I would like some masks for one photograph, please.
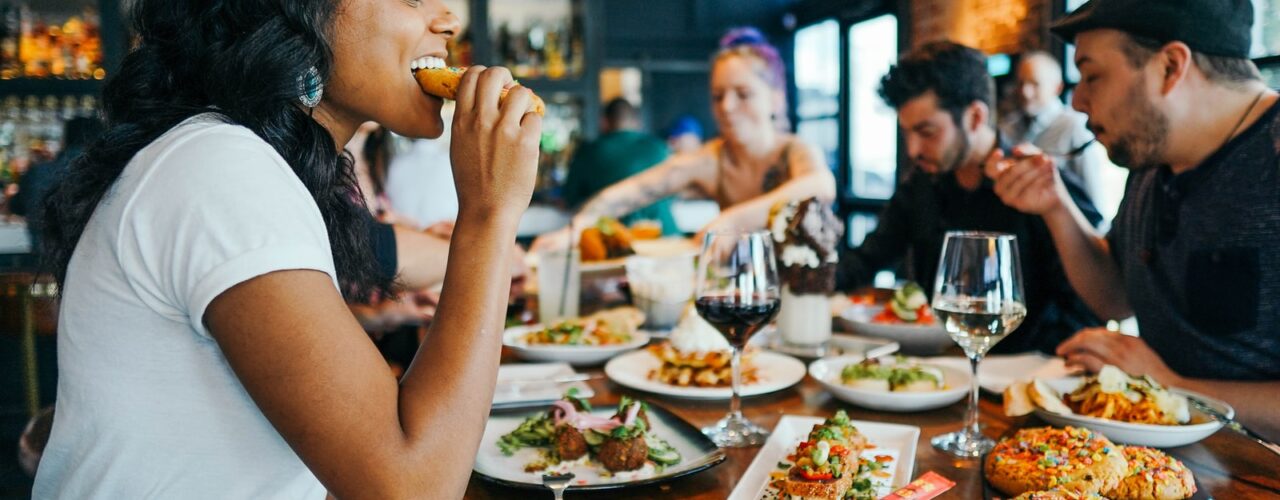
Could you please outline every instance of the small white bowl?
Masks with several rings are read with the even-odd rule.
[[[531,361],[550,361],[565,362],[575,366],[599,365],[619,354],[643,347],[649,342],[649,336],[641,332],[633,332],[631,341],[624,344],[600,346],[549,345],[528,344],[523,338],[524,334],[542,329],[542,325],[524,325],[508,328],[504,333],[503,344],[514,352],[520,358]]]
[[[892,340],[899,344],[902,352],[915,355],[934,355],[942,352],[956,344],[935,317],[935,323],[928,325],[902,324],[885,324],[875,323],[871,320],[883,310],[884,305],[869,305],[853,304],[843,310],[835,319],[839,327],[853,333]]]
[[[1162,448],[1167,448],[1187,445],[1203,440],[1221,429],[1223,424],[1191,406],[1192,424],[1182,425],[1163,425],[1131,423],[1080,415],[1064,415],[1053,413],[1037,407],[1035,413],[1041,419],[1053,425],[1084,427],[1100,433],[1117,443]],[[1225,402],[1189,391],[1173,388],[1170,392],[1196,397],[1215,409],[1229,417],[1234,417],[1234,409]],[[1045,381],[1050,387],[1064,395],[1076,389],[1083,382],[1079,376]]]
[[[876,410],[896,412],[916,412],[945,407],[963,399],[969,393],[971,376],[967,373],[949,366],[926,364],[943,372],[945,388],[939,391],[921,392],[887,392],[857,388],[844,385],[840,378],[841,372],[847,365],[859,363],[866,358],[859,355],[850,355],[816,360],[809,365],[808,373],[837,398],[843,401],[862,407]]]

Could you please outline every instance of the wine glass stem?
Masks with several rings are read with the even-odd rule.
[[[969,357],[972,375],[971,378],[971,389],[969,405],[966,414],[966,434],[972,437],[976,437],[980,435],[979,424],[979,390],[978,367],[982,357],[981,355]]]
[[[734,346],[732,350],[731,359],[732,383],[732,392],[730,412],[732,418],[742,419],[740,399],[741,383],[741,348]]]

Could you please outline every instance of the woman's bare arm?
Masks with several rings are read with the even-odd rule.
[[[621,217],[667,197],[681,192],[700,181],[704,182],[715,176],[714,161],[705,148],[696,152],[672,156],[658,165],[610,186],[593,197],[583,205],[575,219],[575,224],[581,228],[603,216]]]
[[[601,217],[621,217],[664,198],[681,193],[697,185],[713,185],[715,176],[715,158],[708,145],[695,152],[672,156],[661,163],[642,172],[610,186],[587,201],[573,218],[572,227],[583,228],[594,223]],[[529,251],[535,253],[543,251],[567,248],[576,235],[570,235],[568,227],[539,236],[531,246]]]
[[[444,280],[448,253],[450,249],[450,240],[400,225],[394,225],[396,244],[398,273],[397,278],[405,288],[412,290],[430,288],[438,285]]]
[[[810,145],[796,139],[795,146],[789,149],[788,160],[792,175],[789,180],[774,189],[754,198],[737,204],[725,210],[704,229],[727,228],[738,228],[747,229],[764,227],[770,208],[777,203],[814,197],[829,203],[835,199],[835,180],[823,157]]]
[[[248,280],[223,292],[208,307],[204,319],[235,374],[264,415],[322,483],[339,498],[460,498],[465,489],[491,404],[498,363],[516,226],[532,191],[541,121],[536,115],[526,114],[532,94],[525,88],[513,88],[500,108],[497,95],[512,80],[506,70],[472,67],[461,82],[452,143],[453,168],[459,181],[459,216],[450,251],[442,298],[431,328],[414,361],[399,383],[391,376],[383,360],[347,309],[329,276],[316,271],[296,270],[275,272]]]

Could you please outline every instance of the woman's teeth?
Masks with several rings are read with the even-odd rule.
[[[443,58],[427,56],[412,60],[411,63],[411,72],[421,69],[430,69],[445,68],[447,65]]]

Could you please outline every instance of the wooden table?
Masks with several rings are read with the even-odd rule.
[[[862,409],[837,400],[815,381],[807,377],[799,385],[776,393],[744,399],[743,410],[747,418],[767,428],[773,428],[783,414],[829,417],[838,409],[845,408],[852,419],[912,425],[921,427],[914,472],[917,477],[927,471],[934,471],[956,482],[957,486],[939,498],[971,499],[999,497],[998,493],[985,484],[978,461],[957,459],[933,450],[929,440],[934,436],[959,429],[962,425],[966,400],[946,408],[915,414],[888,413]],[[1280,498],[1280,458],[1249,440],[1226,429],[1197,444],[1166,450],[1187,464],[1194,472],[1199,490],[1193,499],[1218,497],[1225,499]],[[597,499],[652,499],[657,498],[726,499],[755,457],[760,447],[726,449],[728,459],[711,469],[658,485],[593,493],[574,493],[570,488],[566,498]],[[600,405],[616,405],[621,394],[636,396],[663,406],[698,427],[712,424],[728,411],[728,401],[690,401],[648,394],[624,388],[604,378],[589,382],[596,394],[590,402]],[[1034,417],[1011,419],[1002,415],[999,399],[985,394],[980,403],[984,433],[995,438],[1023,427],[1045,425]],[[550,492],[519,489],[495,485],[473,475],[465,496],[469,499],[552,498]],[[601,368],[583,370],[589,373],[602,374]]]

